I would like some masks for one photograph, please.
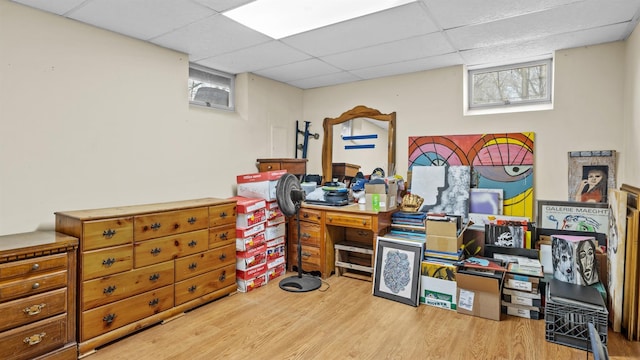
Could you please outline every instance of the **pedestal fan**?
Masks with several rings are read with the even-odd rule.
[[[291,276],[280,281],[279,285],[281,289],[293,292],[306,292],[318,289],[322,283],[320,279],[310,275],[303,274],[302,267],[302,254],[300,238],[300,229],[299,212],[302,201],[305,199],[305,192],[302,188],[300,182],[296,176],[286,172],[278,181],[276,188],[276,199],[279,207],[285,216],[290,217],[296,214],[297,236],[297,258],[298,262],[297,266],[298,272],[298,276]]]

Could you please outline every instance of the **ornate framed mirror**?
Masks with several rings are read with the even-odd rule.
[[[334,140],[335,133],[340,134],[345,127],[349,129],[353,123],[352,120],[362,119],[367,122],[374,123],[379,127],[385,129],[381,134],[386,134],[386,162],[386,169],[382,166],[375,166],[382,167],[386,175],[392,175],[395,171],[396,145],[396,131],[395,127],[396,119],[396,112],[384,114],[375,109],[359,105],[345,112],[338,117],[334,118],[325,118],[323,122],[324,134],[323,140],[322,159],[323,183],[332,181],[333,175],[332,173],[333,169],[335,147]],[[363,147],[357,156],[362,160],[373,157],[375,161],[383,161],[384,155],[377,152],[372,152],[369,148]],[[364,167],[362,171],[366,175],[376,167],[368,168]],[[349,121],[349,127],[345,126]]]

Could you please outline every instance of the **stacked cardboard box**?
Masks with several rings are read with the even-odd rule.
[[[502,297],[502,313],[510,315],[533,319],[541,319],[544,314],[541,291],[541,282],[544,276],[540,262],[536,259],[518,259],[518,262],[512,262],[508,264],[508,271],[506,274]]]
[[[267,260],[266,281],[268,282],[285,274],[286,270],[286,241],[285,237],[286,229],[286,224],[285,217],[280,210],[276,201],[267,202],[267,218],[265,234]]]
[[[472,257],[459,262],[459,267],[456,275],[457,289],[457,312],[484,318],[501,321],[501,295],[506,269],[499,260],[479,257]]]
[[[267,220],[266,211],[266,203],[264,199],[250,198],[238,196],[232,198],[237,201],[236,213],[237,211],[236,224],[236,279],[239,291],[246,292],[266,284],[266,249],[265,226]]]

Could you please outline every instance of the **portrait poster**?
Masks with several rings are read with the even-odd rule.
[[[592,232],[608,234],[609,212],[609,208],[607,204],[599,203],[587,203],[538,200],[538,227],[543,229],[566,230],[586,232]]]
[[[423,254],[423,249],[424,243],[401,240],[388,237],[378,237],[377,242],[375,263],[374,266],[374,276],[373,295],[414,306],[418,306],[419,300],[420,272],[421,268],[420,264]]]
[[[570,201],[607,203],[608,191],[616,188],[616,150],[601,150],[599,151],[572,151],[568,153],[568,200]],[[601,182],[595,183],[598,176]]]

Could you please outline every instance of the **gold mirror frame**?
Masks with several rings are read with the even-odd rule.
[[[366,118],[388,122],[388,147],[387,176],[393,175],[392,172],[394,171],[396,154],[396,131],[395,127],[396,121],[396,113],[383,114],[379,111],[362,105],[358,105],[352,109],[345,112],[336,118],[325,118],[323,122],[324,133],[322,153],[323,184],[332,180],[333,146],[333,137],[334,125],[341,124],[350,120],[358,118]]]

